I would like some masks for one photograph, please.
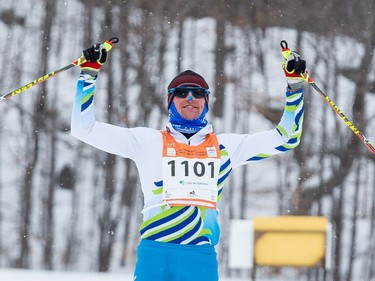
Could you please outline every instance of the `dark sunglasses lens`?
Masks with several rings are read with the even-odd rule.
[[[189,92],[192,92],[193,97],[198,99],[203,98],[204,98],[207,93],[205,89],[199,88],[175,88],[175,89],[173,92],[174,95],[181,98],[186,98],[189,94]]]
[[[206,94],[206,91],[203,89],[197,88],[199,89],[194,89],[193,88],[192,93],[194,97],[195,98],[199,99],[200,98],[204,98]]]
[[[183,98],[187,97],[190,90],[185,88],[177,88],[175,89],[173,94],[178,97]]]

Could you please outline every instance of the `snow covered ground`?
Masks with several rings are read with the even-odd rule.
[[[123,281],[132,280],[132,276],[130,272],[120,273],[97,273],[75,272],[66,272],[46,271],[22,270],[4,269],[0,269],[0,280],[3,281],[45,281],[49,280],[58,281],[67,281],[65,280],[74,281],[118,281],[122,280]]]
[[[113,273],[97,273],[75,272],[65,272],[47,271],[25,270],[4,269],[0,269],[0,280],[3,281],[52,281],[93,281],[133,281],[132,273],[128,271]],[[220,277],[220,281],[244,281],[249,279],[221,278]]]

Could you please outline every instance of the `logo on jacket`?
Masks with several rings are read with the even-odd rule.
[[[217,157],[217,154],[216,147],[214,146],[210,147],[206,147],[206,149],[208,157]]]

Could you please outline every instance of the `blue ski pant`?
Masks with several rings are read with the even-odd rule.
[[[217,255],[214,246],[209,244],[201,245],[185,245],[161,242],[144,239],[141,240],[137,250],[137,258],[134,275],[134,280],[139,281],[218,281],[218,268]]]

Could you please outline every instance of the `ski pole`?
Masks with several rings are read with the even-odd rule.
[[[86,58],[82,55],[81,57],[69,64],[59,69],[44,75],[27,84],[24,85],[19,88],[1,96],[0,97],[0,102],[6,99],[8,99],[27,90],[28,89],[45,81],[57,75],[58,74],[63,72],[75,66],[79,66],[86,62]],[[105,46],[107,44],[106,48],[108,51],[112,48],[112,44],[116,43],[120,40],[116,37],[114,37],[104,42]]]
[[[375,147],[370,142],[353,124],[344,114],[334,102],[320,89],[309,75],[307,72],[305,73],[300,73],[301,77],[313,87],[313,89],[321,95],[327,103],[334,111],[345,123],[354,133],[367,147],[374,155],[375,153]],[[282,49],[283,54],[286,54],[285,56],[290,54],[290,49],[288,49],[288,45],[286,41],[282,40],[280,44]]]

